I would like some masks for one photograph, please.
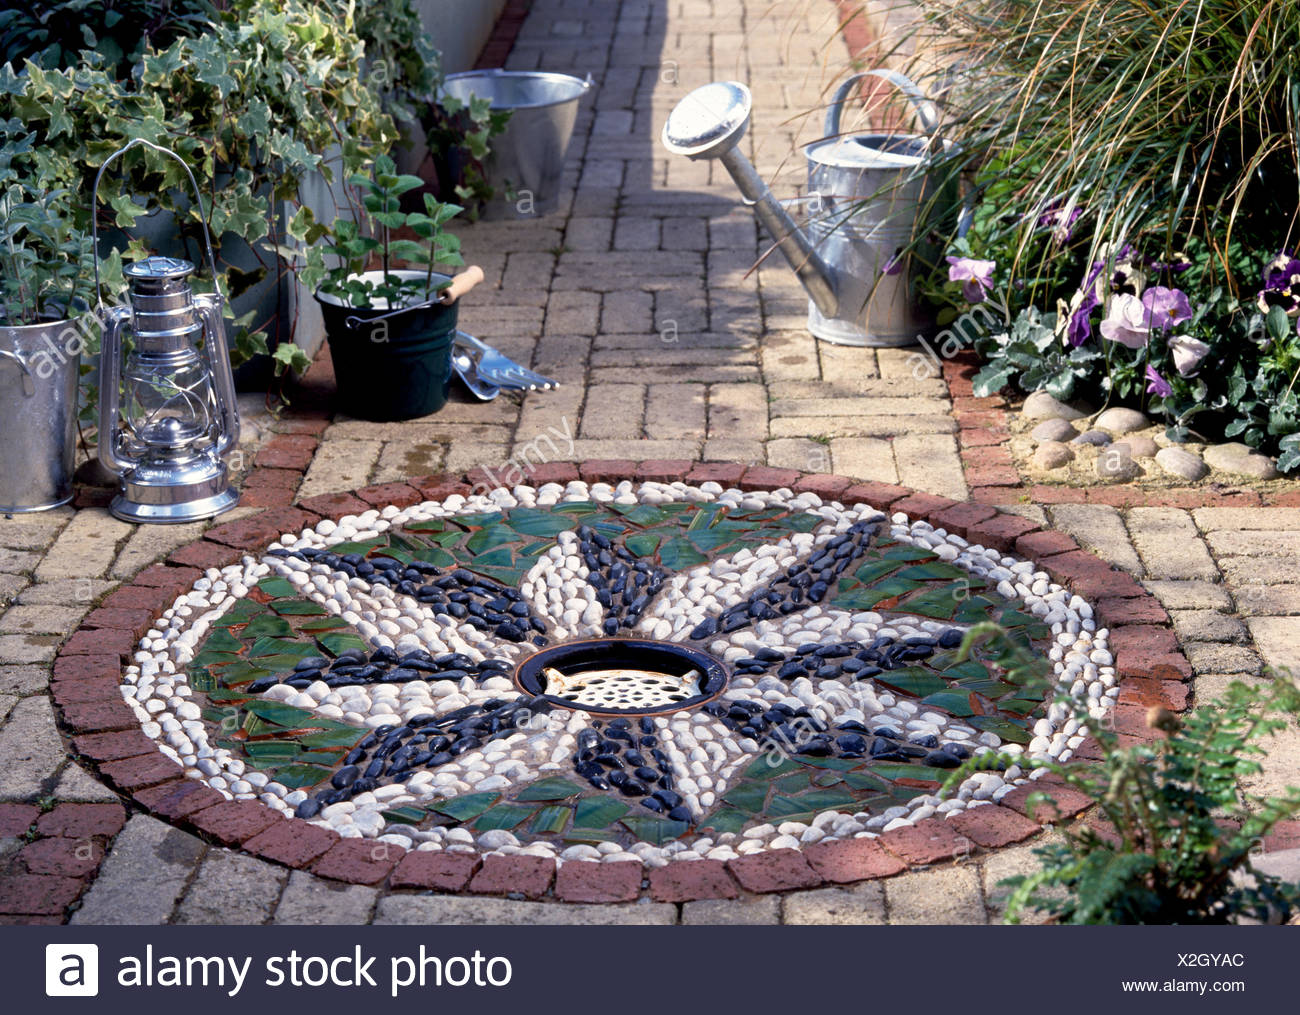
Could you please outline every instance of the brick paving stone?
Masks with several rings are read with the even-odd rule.
[[[681,908],[681,922],[685,925],[724,926],[775,925],[781,922],[781,897],[774,895],[752,896],[735,899],[714,899],[685,902]]]
[[[1052,832],[1046,834],[1043,839],[1033,843],[1001,850],[982,858],[981,868],[984,899],[990,918],[990,922],[1002,922],[1006,912],[1006,903],[1014,888],[1001,883],[1011,878],[1029,875],[1041,870],[1041,860],[1033,851],[1049,843],[1061,841],[1059,833]],[[1049,918],[1047,914],[1025,909],[1019,914],[1018,922],[1026,924],[1042,924]],[[1052,897],[1064,897],[1064,889],[1042,888],[1037,894]]]
[[[120,790],[127,793],[173,780],[182,776],[185,769],[160,753],[156,751],[152,754],[103,763],[99,767],[101,773]]]
[[[1300,671],[1300,627],[1292,617],[1249,617],[1247,623],[1253,639],[1266,665],[1272,667]]]
[[[946,868],[912,873],[884,882],[890,923],[895,925],[984,924],[987,920],[978,872],[973,866],[955,866]]]
[[[484,897],[470,898],[452,896],[393,894],[379,900],[374,921],[376,925],[436,926],[441,925],[504,925],[536,926],[561,925],[596,926],[625,925],[668,925],[676,923],[676,907],[669,904],[582,904],[509,900]]]
[[[9,803],[0,803],[0,837],[7,838],[22,836],[37,819],[40,814],[40,809],[33,804]]]
[[[716,860],[697,860],[672,863],[649,871],[650,895],[654,900],[664,902],[687,902],[706,899],[731,899],[738,895],[736,883],[728,873],[724,863]]]
[[[1249,635],[1244,623],[1235,616],[1212,610],[1177,610],[1172,613],[1172,620],[1179,642],[1184,643],[1191,641],[1209,641],[1242,644],[1248,641]]]
[[[406,853],[404,849],[393,845],[364,839],[341,839],[311,865],[312,872],[323,877],[354,884],[374,885],[383,880]]]
[[[594,861],[569,861],[558,867],[556,872],[554,891],[557,898],[567,902],[582,903],[611,903],[635,901],[640,892],[644,867],[641,863],[632,861],[609,863]]]
[[[76,762],[70,762],[65,765],[51,794],[56,800],[85,803],[117,803],[120,799],[118,794]]]
[[[1145,569],[1131,542],[1122,517],[1116,508],[1099,505],[1070,505],[1062,504],[1052,508],[1050,512],[1054,526],[1076,539],[1082,547],[1095,553],[1108,563],[1138,577],[1145,577]]]
[[[978,846],[989,849],[1020,842],[1038,833],[1040,829],[1037,823],[1008,808],[995,805],[987,805],[965,809],[951,816],[948,820],[958,833],[968,838]]]
[[[376,888],[328,880],[300,870],[291,873],[272,917],[272,923],[295,925],[360,925],[368,923],[374,910],[378,895]]]
[[[949,823],[936,819],[926,819],[909,826],[897,828],[881,834],[876,841],[890,852],[915,865],[931,864],[966,856],[971,852],[972,842],[961,834]]]
[[[252,857],[222,849],[213,849],[205,856],[185,894],[178,904],[173,922],[177,924],[202,925],[257,925],[267,921],[275,907],[289,873],[283,868]]]
[[[1233,595],[1240,613],[1247,616],[1255,615],[1282,616],[1300,614],[1300,583],[1289,585],[1238,585],[1233,588]]]
[[[815,843],[803,848],[804,856],[815,871],[827,883],[844,884],[867,879],[892,876],[906,869],[905,863],[873,839],[849,839]]]
[[[1042,824],[1075,816],[1092,805],[1093,801],[1085,794],[1066,786],[1041,781],[1016,788],[1001,799],[1001,806],[1012,809]],[[1031,807],[1027,801],[1033,793],[1045,794],[1045,799],[1037,800]]]
[[[0,801],[26,801],[36,799],[67,757],[64,746],[55,724],[54,712],[48,699],[37,695],[19,701],[0,730],[0,757],[5,761],[0,767]]]
[[[80,841],[60,837],[38,839],[30,843],[19,852],[17,860],[29,873],[78,878],[83,878],[91,874],[98,868],[104,853],[102,845],[92,841]]]
[[[1134,545],[1142,559],[1148,576],[1153,579],[1218,581],[1219,572],[1191,517],[1187,512],[1169,508],[1149,508],[1137,507],[1127,513],[1127,526]]]
[[[1038,529],[1034,523],[1026,519],[1006,514],[999,514],[989,519],[968,526],[966,538],[971,542],[1004,552],[1011,552],[1018,538]]]
[[[245,851],[296,868],[301,868],[327,851],[338,841],[339,837],[332,830],[321,828],[303,821],[281,821],[245,841],[242,846]]]
[[[793,893],[782,899],[782,922],[789,925],[882,925],[887,923],[885,903],[885,884],[877,882],[870,882],[851,888],[838,887]]]
[[[728,870],[745,890],[756,893],[764,893],[811,887],[821,884],[823,879],[810,865],[800,851],[792,849],[771,849],[727,861]]]
[[[118,545],[135,531],[133,526],[112,517],[105,508],[86,508],[79,511],[60,533],[35,570],[35,577],[40,581],[64,578],[101,578],[106,575],[117,553]]]
[[[1254,649],[1242,646],[1210,642],[1188,642],[1183,645],[1183,651],[1194,673],[1224,673],[1256,675],[1261,672],[1263,664],[1259,655]]]
[[[480,868],[470,882],[469,891],[489,895],[503,895],[518,894],[530,899],[541,898],[548,891],[555,872],[555,863],[552,859],[523,855],[489,855],[484,857]]]
[[[390,887],[397,889],[408,888],[431,889],[435,891],[456,892],[465,888],[481,863],[477,855],[436,851],[413,851],[407,853],[398,864],[389,878]]]
[[[126,814],[121,804],[61,803],[52,810],[42,815],[37,822],[37,830],[41,836],[83,839],[99,836],[106,837],[115,836],[125,824]]]
[[[154,814],[173,820],[184,818],[220,803],[225,799],[215,790],[192,779],[182,779],[138,791],[132,795],[134,799]]]
[[[900,481],[892,443],[888,440],[866,437],[836,437],[830,440],[831,457],[836,472],[853,479],[892,484]]]
[[[644,429],[646,436],[652,439],[693,439],[706,432],[706,384],[665,383],[650,385],[647,390]]]
[[[166,922],[204,851],[204,844],[197,838],[147,815],[134,815],[115,839],[98,875],[70,920],[74,924],[160,924]]]
[[[51,875],[28,874],[0,877],[0,914],[26,916],[41,916],[60,917],[64,911],[81,893],[84,883],[81,879]],[[26,918],[15,922],[26,923]]]
[[[967,485],[954,437],[947,434],[904,434],[894,438],[893,445],[900,483],[921,490],[957,500],[964,500],[967,494]]]
[[[259,803],[248,801],[231,800],[222,802],[187,816],[189,822],[223,845],[236,845],[243,842],[276,823],[285,819],[279,813]]]

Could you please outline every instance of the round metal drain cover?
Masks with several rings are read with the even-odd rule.
[[[599,639],[561,644],[526,658],[516,671],[516,682],[526,693],[543,696],[556,705],[597,714],[624,715],[660,714],[695,708],[715,698],[726,687],[727,671],[719,660],[696,649],[666,642],[626,639]]]

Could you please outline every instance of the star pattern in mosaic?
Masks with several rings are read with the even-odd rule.
[[[1112,662],[1087,602],[1054,585],[1035,566],[864,504],[823,503],[812,493],[725,491],[715,485],[574,483],[461,497],[320,523],[197,583],[144,639],[123,686],[146,731],[193,775],[232,798],[260,799],[282,813],[414,849],[530,853],[569,859],[725,859],[762,850],[860,836],[1000,798],[1028,774],[1020,764],[970,775],[948,800],[937,795],[951,768],[992,749],[1067,759],[1081,737],[1063,705],[1051,703],[1058,686],[1103,711],[1115,696]],[[1056,687],[1034,686],[979,654],[958,654],[968,626],[992,618],[1055,664]]]

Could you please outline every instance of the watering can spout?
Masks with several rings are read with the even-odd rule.
[[[695,159],[718,159],[727,170],[758,219],[776,240],[776,244],[795,272],[817,309],[828,318],[836,317],[839,303],[832,271],[816,250],[812,242],[775,198],[750,161],[737,146],[749,124],[751,101],[749,90],[739,82],[715,82],[696,89],[683,98],[670,115],[663,129],[662,140],[669,152]]]

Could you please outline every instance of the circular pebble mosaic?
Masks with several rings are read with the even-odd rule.
[[[745,492],[712,484],[572,482],[462,496],[324,521],[201,579],[155,622],[124,674],[123,695],[161,751],[227,798],[253,800],[352,837],[376,839],[408,848],[663,864],[675,859],[730,859],[761,851],[877,834],[933,816],[997,801],[1033,774],[1021,764],[971,775],[946,799],[937,792],[953,767],[989,750],[1067,760],[1084,736],[1066,707],[1051,700],[1062,688],[1101,715],[1117,697],[1113,662],[1090,606],[1035,566],[906,517],[782,490]],[[980,654],[957,658],[966,628],[990,618],[1052,661],[1057,688],[1025,686]]]

